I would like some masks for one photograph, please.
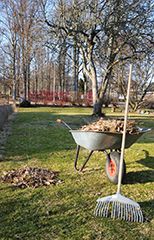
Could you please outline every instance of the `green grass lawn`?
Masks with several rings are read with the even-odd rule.
[[[103,153],[96,151],[89,161],[87,169],[82,173],[75,172],[73,165],[76,151],[76,145],[70,133],[64,126],[59,125],[54,121],[58,118],[62,118],[73,128],[77,127],[85,123],[83,120],[91,113],[92,109],[84,108],[31,108],[29,109],[20,109],[12,126],[12,135],[8,137],[6,156],[4,161],[0,163],[0,172],[16,169],[27,166],[46,168],[51,170],[55,170],[60,172],[59,178],[65,182],[54,186],[52,185],[46,187],[21,189],[15,188],[8,184],[0,183],[0,240],[63,240],[67,239],[78,240],[82,239],[87,240],[125,240],[129,239],[136,240],[154,239],[154,235],[152,231],[154,228],[154,157],[154,130],[145,134],[133,145],[125,151],[125,158],[127,169],[127,183],[122,186],[122,193],[127,197],[131,198],[139,203],[146,218],[144,224],[127,222],[119,220],[113,220],[110,218],[96,218],[93,213],[96,203],[97,197],[110,195],[116,192],[116,186],[109,182],[104,171],[105,163],[105,157]],[[132,117],[139,121],[139,125],[154,128],[154,115],[141,115],[131,114]],[[84,160],[88,150],[82,149],[80,157],[80,164]],[[112,114],[107,110],[107,117]],[[118,116],[115,112],[113,116]]]

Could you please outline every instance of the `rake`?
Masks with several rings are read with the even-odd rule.
[[[141,224],[144,220],[142,212],[139,204],[136,202],[128,198],[121,195],[121,191],[122,173],[123,162],[125,145],[126,133],[126,129],[128,114],[129,99],[130,93],[130,89],[132,70],[132,65],[130,65],[129,76],[128,81],[127,94],[125,110],[124,122],[124,126],[122,140],[121,149],[120,162],[118,180],[118,185],[116,194],[109,196],[104,197],[97,200],[97,204],[95,210],[95,215],[101,217],[106,217],[111,216],[111,218],[116,219],[116,218],[128,221],[135,222],[141,222]]]

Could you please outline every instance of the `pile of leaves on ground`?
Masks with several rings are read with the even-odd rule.
[[[52,184],[55,185],[63,182],[61,181],[63,180],[58,179],[58,172],[40,168],[25,167],[17,170],[12,170],[4,173],[2,177],[0,179],[3,182],[10,183],[14,186],[16,187],[23,188],[31,187],[36,188],[42,186],[47,186]]]
[[[122,133],[124,128],[124,120],[109,119],[105,119],[101,118],[100,119],[87,125],[82,126],[80,129],[80,130],[85,131],[98,131],[107,132],[111,132],[116,133],[114,132]],[[135,121],[131,120],[128,120],[127,123],[126,132],[130,134],[135,134],[139,133],[139,129],[136,125]]]

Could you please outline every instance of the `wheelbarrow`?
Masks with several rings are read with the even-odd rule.
[[[82,172],[94,151],[103,151],[106,156],[106,158],[105,171],[108,178],[112,183],[117,184],[118,182],[118,178],[120,159],[120,153],[122,137],[122,133],[117,133],[94,131],[73,130],[69,130],[73,137],[77,145],[76,155],[74,163],[74,166],[76,170]],[[126,135],[126,139],[125,148],[129,148],[132,144],[136,142],[138,138],[142,136],[145,133],[151,130],[152,129],[140,128],[139,127],[139,132],[134,134],[131,134],[127,133]],[[78,168],[78,161],[80,149],[82,147],[90,151],[89,154],[80,168]],[[126,175],[126,165],[124,160],[123,163],[123,167],[122,182],[124,182]]]
[[[94,131],[72,130],[69,125],[64,122],[63,120],[57,118],[57,122],[62,123],[67,127],[77,145],[76,154],[74,162],[74,166],[75,170],[82,172],[90,158],[94,152],[95,151],[99,151],[103,152],[106,156],[106,158],[105,171],[108,178],[112,183],[117,184],[118,182],[118,177],[120,161],[121,145],[122,137],[122,133],[116,132],[114,133],[110,132]],[[137,128],[139,129],[137,133],[132,133],[134,134],[127,133],[126,136],[125,148],[129,148],[132,144],[136,142],[138,138],[142,136],[145,133],[149,132],[152,129],[144,128]],[[81,147],[86,149],[90,151],[87,157],[83,163],[82,166],[78,167],[79,152],[80,152]],[[123,162],[122,181],[123,183],[126,177],[126,167],[125,160]]]

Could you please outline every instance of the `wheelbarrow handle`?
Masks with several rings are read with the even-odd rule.
[[[70,126],[64,121],[61,119],[57,119],[56,121],[57,123],[61,123],[65,125],[69,130],[72,130]]]

